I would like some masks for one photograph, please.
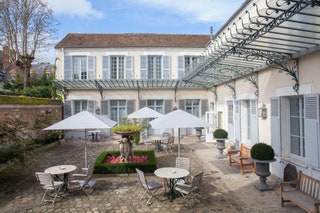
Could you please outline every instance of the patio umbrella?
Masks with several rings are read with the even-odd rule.
[[[152,127],[153,128],[157,129],[164,128],[178,128],[178,157],[180,157],[180,128],[195,128],[210,127],[211,125],[205,121],[189,113],[182,110],[175,110],[171,112],[158,118],[151,121],[149,123]]]
[[[44,129],[45,130],[84,130],[85,134],[85,167],[87,167],[87,130],[94,129],[109,129],[113,127],[116,123],[116,122],[107,118],[102,116],[96,115],[87,111],[83,111],[76,114],[58,122]]]
[[[128,118],[147,119],[148,118],[157,118],[163,115],[163,114],[160,113],[148,107],[144,107],[140,109],[135,112],[132,113],[128,115]],[[145,136],[147,137],[148,132],[149,131],[145,130]]]
[[[157,118],[161,116],[162,116],[162,114],[148,107],[144,107],[140,109],[135,112],[132,113],[128,115],[128,118]]]

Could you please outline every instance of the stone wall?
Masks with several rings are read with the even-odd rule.
[[[0,119],[7,119],[9,118],[13,120],[22,121],[28,123],[24,129],[24,133],[23,137],[28,138],[39,139],[43,139],[46,133],[43,129],[61,120],[62,120],[62,105],[30,105],[8,104],[0,104]]]

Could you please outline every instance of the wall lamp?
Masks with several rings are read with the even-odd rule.
[[[266,108],[265,104],[261,104],[263,105],[258,109],[258,116],[262,118],[267,118],[267,106]]]

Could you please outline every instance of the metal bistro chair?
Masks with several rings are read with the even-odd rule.
[[[185,169],[189,171],[190,171],[190,158],[182,157],[177,157],[176,160],[176,168],[180,168]],[[193,178],[189,175],[187,177],[178,179],[177,182],[180,183],[187,183],[189,182],[189,178]]]
[[[151,204],[151,200],[155,195],[158,190],[164,186],[158,182],[154,181],[152,181],[148,182],[144,174],[144,172],[136,168],[136,171],[138,175],[138,177],[143,188],[145,190],[141,196],[140,199],[141,200],[144,196],[147,193],[151,195],[151,197],[147,200],[146,205],[147,205]]]
[[[64,182],[62,181],[54,181],[52,176],[50,175],[52,174],[41,172],[36,172],[35,175],[37,179],[44,191],[44,193],[42,197],[41,204],[45,201],[52,202],[52,205],[54,205],[55,201],[58,196],[58,194],[61,190],[61,189],[64,184]],[[51,197],[51,199],[47,198],[45,197]]]
[[[170,150],[171,154],[173,152],[172,148],[174,145],[174,136],[170,136],[169,138],[168,136],[167,142],[161,143],[162,149],[166,151],[166,153],[169,153]]]
[[[93,185],[94,186],[96,182],[97,181],[91,180],[93,172],[92,166],[88,165],[88,168],[82,168],[82,171],[84,171],[84,173],[80,173],[78,174],[76,173],[72,175],[72,179],[71,179],[70,183],[76,185],[78,188],[80,190],[84,192],[85,192],[86,195],[88,195],[87,188],[92,189]]]
[[[191,194],[194,191],[198,189],[199,189],[200,184],[202,179],[203,173],[202,171],[201,173],[199,173],[193,177],[191,184],[183,184],[177,183],[175,189],[176,191],[180,192],[181,196],[182,195],[184,199],[185,198]]]

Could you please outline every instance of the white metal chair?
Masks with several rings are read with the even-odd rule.
[[[183,184],[177,183],[175,189],[176,191],[180,192],[181,195],[185,198],[191,194],[194,191],[198,189],[199,189],[200,184],[202,179],[203,173],[202,171],[201,173],[199,173],[193,177],[191,184]]]
[[[176,167],[179,168],[185,169],[189,171],[190,171],[190,158],[182,157],[177,157],[176,160]],[[188,181],[191,176],[190,175],[184,178],[181,178],[176,181],[179,183],[186,183],[190,182]]]
[[[151,204],[151,200],[155,195],[158,190],[164,186],[158,182],[154,181],[152,181],[148,182],[144,174],[144,172],[136,168],[136,171],[138,175],[138,177],[143,188],[145,190],[141,196],[140,199],[141,200],[144,196],[147,193],[151,195],[151,197],[147,200],[146,205],[147,205]]]
[[[54,205],[55,201],[58,196],[58,194],[61,190],[61,189],[64,184],[64,182],[62,181],[54,181],[52,175],[48,173],[40,172],[36,172],[35,175],[37,179],[44,191],[44,193],[42,197],[41,204],[45,201],[52,202],[52,205]],[[46,197],[51,197],[51,199],[50,199]]]
[[[92,166],[88,165],[88,168],[82,168],[82,172],[83,171],[85,172],[83,173],[76,174],[78,173],[73,174],[71,179],[70,184],[72,184],[76,185],[78,189],[84,191],[86,195],[88,195],[87,188],[90,189],[95,185],[96,181],[92,180],[91,180],[93,172]]]
[[[168,136],[167,142],[161,142],[162,149],[166,151],[168,154],[170,150],[171,154],[173,152],[172,148],[174,145],[174,136],[170,136],[169,138]]]

